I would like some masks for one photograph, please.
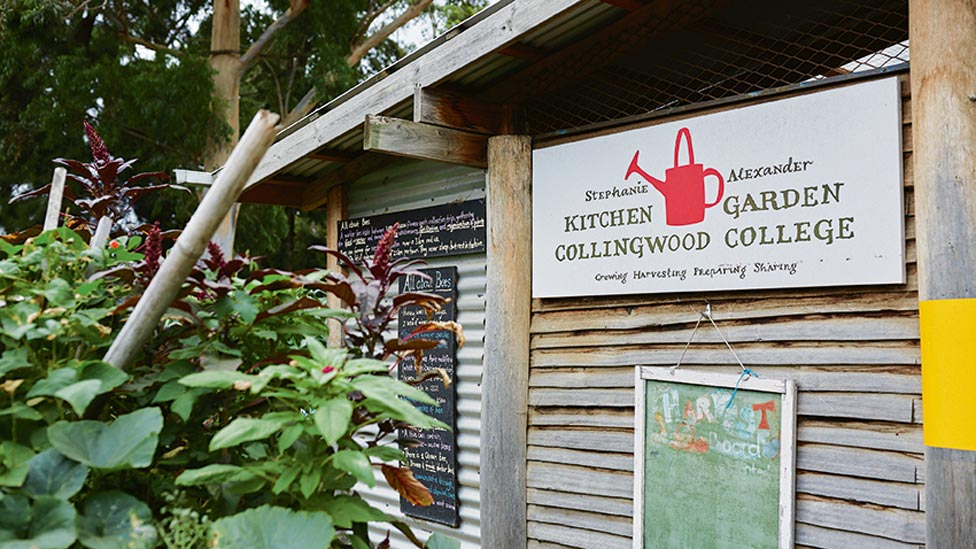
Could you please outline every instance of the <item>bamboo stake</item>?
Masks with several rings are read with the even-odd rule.
[[[145,341],[150,337],[158,322],[176,296],[184,281],[205,250],[221,221],[239,197],[244,185],[270,146],[275,136],[278,115],[262,110],[257,113],[210,190],[205,195],[189,222],[106,354],[103,361],[125,370]]]
[[[58,167],[54,171],[44,224],[43,230],[46,231],[56,228],[58,224],[63,197],[63,193],[66,176],[66,169],[62,167]]]

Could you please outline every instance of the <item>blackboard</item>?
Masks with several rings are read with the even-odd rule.
[[[795,464],[795,385],[792,381],[661,368],[639,367],[637,371],[637,400],[635,468],[634,548],[683,547],[792,548],[793,530],[793,491]]]
[[[422,338],[442,341],[438,347],[424,352],[420,372],[427,372],[437,368],[444,369],[452,383],[446,389],[440,378],[436,377],[422,382],[418,387],[437,401],[435,405],[418,405],[419,409],[450,426],[452,431],[437,429],[414,431],[400,430],[400,438],[417,440],[418,446],[405,449],[409,465],[415,477],[425,485],[432,494],[434,502],[431,506],[415,506],[401,497],[400,508],[404,514],[456,527],[459,523],[457,488],[456,397],[456,341],[453,333],[446,331],[437,331],[417,335]],[[400,292],[415,291],[437,294],[450,300],[434,315],[433,321],[456,321],[457,267],[422,269],[430,280],[415,276],[400,279]],[[423,308],[414,306],[401,309],[398,316],[398,337],[405,338],[429,319]],[[415,378],[418,374],[413,356],[399,361],[397,374],[401,380]]]
[[[392,250],[392,259],[398,259],[402,257],[421,258],[478,253],[486,251],[486,212],[484,199],[479,199],[387,214],[338,221],[339,250],[354,260],[371,258],[377,243],[385,231],[395,223],[399,222],[396,243]]]

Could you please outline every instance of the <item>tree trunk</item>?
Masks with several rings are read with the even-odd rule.
[[[213,21],[210,64],[214,72],[214,96],[225,120],[232,129],[228,140],[211,143],[205,165],[206,170],[212,171],[224,165],[239,139],[239,96],[241,72],[240,49],[240,9],[239,0],[214,0]],[[224,219],[214,235],[214,240],[228,258],[233,257],[233,246],[239,205],[235,204]]]

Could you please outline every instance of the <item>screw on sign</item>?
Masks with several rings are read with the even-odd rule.
[[[700,163],[695,163],[691,136],[689,128],[681,128],[676,136],[673,167],[665,170],[665,180],[661,181],[648,173],[639,166],[639,149],[635,153],[626,173],[625,179],[636,173],[652,184],[665,197],[666,223],[670,226],[679,226],[695,224],[703,221],[705,210],[718,204],[724,193],[724,180],[721,174],[713,168],[706,168]],[[718,192],[714,201],[706,203],[705,192],[705,178],[709,176],[714,176],[718,182]],[[679,165],[679,160],[682,137],[687,145],[688,155],[688,164]]]

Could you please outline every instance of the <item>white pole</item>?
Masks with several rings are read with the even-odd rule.
[[[56,228],[58,224],[63,197],[64,188],[66,176],[66,169],[62,167],[58,167],[54,171],[44,224],[43,230],[46,231]]]

